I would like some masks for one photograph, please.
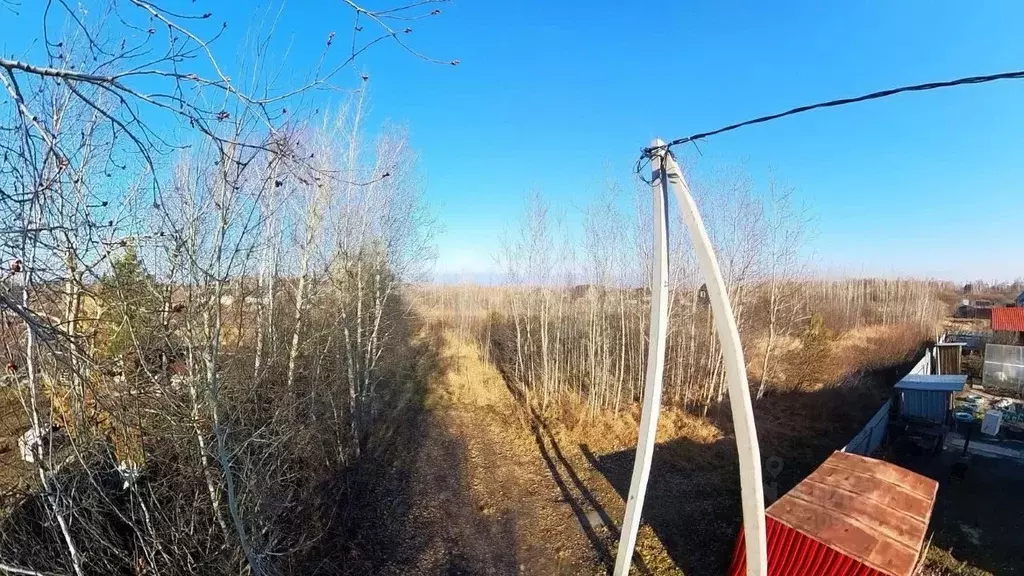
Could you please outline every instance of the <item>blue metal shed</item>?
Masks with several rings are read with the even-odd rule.
[[[912,374],[907,376],[895,385],[899,403],[899,412],[901,416],[921,419],[940,424],[945,423],[952,405],[953,394],[964,389],[967,379],[967,375],[930,375]]]

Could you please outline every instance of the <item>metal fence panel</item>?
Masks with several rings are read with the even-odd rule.
[[[880,446],[885,437],[889,421],[889,416],[892,400],[888,399],[865,426],[841,451],[868,456],[869,456]]]
[[[886,436],[892,405],[892,398],[889,398],[861,430],[847,445],[843,447],[842,451],[866,456],[870,456],[882,443]],[[907,374],[931,375],[932,371],[932,350],[927,350],[917,364]]]
[[[1024,390],[1024,347],[992,344],[987,344],[985,350],[985,356],[983,374],[983,387],[995,389],[999,388],[1015,390],[1019,392]]]
[[[991,335],[981,333],[961,332],[957,333],[949,333],[945,335],[944,342],[951,343],[964,343],[966,351],[981,351],[985,348]]]

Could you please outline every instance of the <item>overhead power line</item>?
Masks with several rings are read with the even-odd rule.
[[[637,163],[637,173],[642,171],[644,162],[657,150],[668,150],[677,145],[693,142],[712,136],[732,131],[743,127],[767,122],[817,109],[835,107],[887,97],[906,92],[920,92],[963,85],[979,84],[1012,79],[1024,79],[1024,71],[1013,71],[996,74],[966,77],[952,80],[897,87],[854,97],[832,100],[798,107],[782,112],[756,118],[733,124],[713,130],[673,140],[661,146],[644,148],[641,156]]]

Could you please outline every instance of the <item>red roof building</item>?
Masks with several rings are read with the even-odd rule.
[[[992,330],[997,331],[1024,332],[1024,307],[1002,307],[992,309]]]
[[[843,452],[836,452],[815,471],[766,510],[769,576],[911,576],[918,562],[938,488],[938,482],[883,461]],[[746,575],[745,541],[741,530],[729,576]]]

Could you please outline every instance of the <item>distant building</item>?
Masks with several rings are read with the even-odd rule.
[[[954,313],[955,317],[960,318],[983,319],[991,319],[992,302],[988,300],[980,300],[972,301],[965,299],[961,303],[956,309]]]
[[[992,330],[998,332],[1009,332],[1016,333],[1016,337],[1017,343],[1024,343],[1024,307],[1016,306],[1011,307],[992,308]]]
[[[573,286],[570,290],[570,300],[576,300],[587,297],[593,293],[595,293],[599,290],[596,286],[589,284],[581,284]]]

